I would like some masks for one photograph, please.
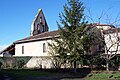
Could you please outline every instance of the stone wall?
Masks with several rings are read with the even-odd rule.
[[[28,68],[42,68],[43,69],[48,68],[52,68],[53,67],[52,64],[52,58],[50,57],[39,57],[35,56],[31,58],[25,66]]]

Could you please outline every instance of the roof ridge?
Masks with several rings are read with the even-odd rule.
[[[14,43],[24,42],[25,41],[30,41],[39,39],[52,38],[50,37],[58,35],[58,30],[52,30],[54,31],[46,32],[36,35],[27,37],[20,40],[18,40]]]
[[[52,30],[54,31],[49,31],[38,34],[33,36],[28,36],[30,37],[34,37],[45,34],[46,33],[48,33],[57,31],[59,30]]]

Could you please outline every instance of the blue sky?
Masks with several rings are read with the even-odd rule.
[[[0,34],[0,50],[4,47],[8,46],[10,44],[15,41],[29,36],[30,34],[30,27],[33,19],[37,12],[39,8],[42,8],[44,14],[48,24],[49,28],[50,31],[58,29],[57,28],[56,21],[59,21],[59,16],[58,18],[59,13],[63,11],[63,5],[68,1],[64,0],[30,0],[0,0]],[[118,14],[120,14],[120,0],[82,0],[85,7],[85,15],[90,16],[88,11],[89,9],[92,16],[91,17],[93,18],[94,22],[98,22],[98,19],[102,13],[106,13],[107,16],[109,16],[111,22],[115,19]],[[100,22],[105,23],[106,18],[105,16],[101,16],[103,17]],[[86,17],[89,22],[93,22],[87,17]]]

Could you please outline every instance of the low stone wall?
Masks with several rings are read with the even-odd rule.
[[[49,68],[53,68],[52,62],[52,58],[50,57],[32,57],[25,66],[28,68],[44,68],[42,69]]]
[[[26,68],[43,68],[41,69],[50,68],[54,68],[52,61],[52,57],[50,57],[44,56],[46,57],[42,56],[43,57],[39,56],[29,57],[23,56],[25,57],[0,57],[0,67],[4,69],[11,69]]]
[[[28,64],[28,61],[32,58],[30,57],[0,57],[0,67],[4,69],[13,69],[24,68],[24,66],[27,62]]]
[[[58,58],[50,56],[39,56],[25,57],[27,56],[21,57],[15,57],[11,56],[13,57],[0,57],[0,67],[4,69],[12,69],[27,68],[40,69],[44,69],[59,68],[72,68],[71,65],[72,64],[67,63],[65,64],[63,60],[61,60]]]

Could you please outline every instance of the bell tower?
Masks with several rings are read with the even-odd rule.
[[[42,9],[39,9],[38,12],[35,17],[32,23],[31,28],[30,36],[38,35],[39,34],[45,32],[47,32],[49,28],[48,27],[46,20],[42,11]]]

